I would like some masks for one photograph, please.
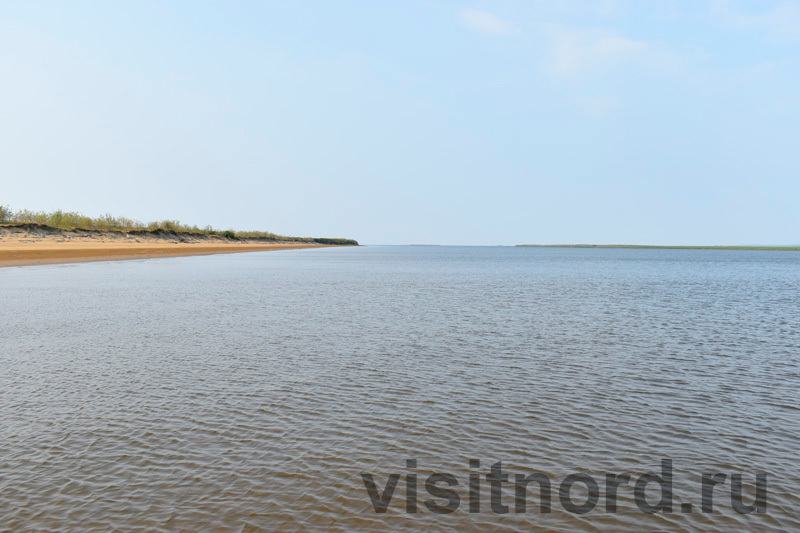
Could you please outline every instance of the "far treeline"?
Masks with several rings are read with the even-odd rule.
[[[356,240],[340,238],[322,238],[285,236],[263,231],[249,231],[219,230],[210,226],[200,227],[183,224],[176,220],[167,220],[145,223],[124,217],[115,217],[109,214],[94,218],[74,212],[65,212],[58,210],[52,212],[21,210],[16,211],[0,204],[0,224],[6,225],[35,224],[65,231],[79,230],[105,232],[148,232],[152,233],[165,232],[188,235],[197,235],[235,240],[255,239],[265,241],[278,241],[301,242],[334,245],[359,245]]]
[[[604,245],[586,244],[557,244],[553,245],[531,244],[521,244],[516,246],[521,247],[560,248],[609,248],[632,249],[665,249],[688,250],[744,250],[767,251],[800,251],[800,246],[717,246],[713,245],[705,246],[687,246],[665,245],[633,245],[611,244]]]

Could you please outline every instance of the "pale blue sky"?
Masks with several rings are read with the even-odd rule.
[[[0,12],[0,203],[16,208],[77,210],[91,216],[107,212],[145,220],[175,218],[187,223],[305,235],[353,237],[364,243],[518,244],[523,243],[783,244],[800,243],[800,2],[686,1],[451,1],[55,2],[2,0]]]

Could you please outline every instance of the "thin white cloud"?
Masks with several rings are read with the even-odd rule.
[[[489,12],[472,9],[461,9],[458,13],[458,17],[461,23],[468,28],[484,33],[495,34],[508,34],[512,32],[513,28],[509,22]]]
[[[599,74],[611,69],[624,67],[637,69],[660,75],[674,76],[685,73],[690,63],[702,57],[702,50],[684,47],[679,50],[665,42],[635,40],[606,29],[582,29],[554,26],[545,33],[550,40],[549,61],[551,70],[561,76],[579,76],[589,74]]]
[[[678,2],[678,0],[659,0],[653,4],[657,17],[662,20],[677,20],[681,15],[681,7]]]
[[[573,102],[582,113],[594,118],[605,118],[610,116],[616,109],[620,107],[620,102],[616,98],[603,96],[597,97],[586,96],[573,98]]]
[[[711,14],[719,22],[727,26],[759,30],[767,33],[770,37],[780,40],[800,40],[800,2],[781,2],[771,9],[760,13],[746,13],[740,10],[735,2],[728,0],[713,0],[711,4]]]
[[[613,17],[621,15],[628,11],[628,2],[621,0],[532,0],[528,3],[541,12],[543,10],[552,13],[558,13],[562,15],[586,15],[600,17]]]
[[[556,72],[563,75],[578,74],[594,70],[601,70],[640,57],[648,51],[649,46],[646,42],[632,40],[605,30],[581,30],[561,28],[550,31],[552,50],[552,66]]]

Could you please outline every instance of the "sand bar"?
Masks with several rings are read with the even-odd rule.
[[[228,241],[220,239],[191,239],[130,237],[123,234],[109,234],[101,233],[74,235],[68,233],[46,234],[4,231],[0,230],[0,267],[119,260],[147,259],[151,258],[219,254],[292,249],[326,247],[322,244],[297,242],[270,242]]]

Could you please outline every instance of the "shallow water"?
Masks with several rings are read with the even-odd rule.
[[[361,247],[0,269],[0,530],[333,530],[426,529],[447,531],[520,530],[800,530],[800,252],[422,247]],[[541,514],[534,494],[525,513],[514,513],[514,487],[501,492],[510,514],[492,513],[488,483],[482,479],[481,513],[468,513],[467,482],[470,471],[485,474],[496,460],[511,474],[541,472],[553,479],[552,513]],[[674,512],[645,514],[634,504],[632,487],[619,487],[618,513],[605,513],[605,474],[659,472],[662,458],[674,461]],[[739,514],[730,507],[729,484],[716,488],[713,514],[700,513],[700,477],[704,472],[741,473],[752,497],[756,471],[768,473],[767,513]],[[601,484],[599,504],[585,515],[567,511],[559,501],[558,484],[570,473],[588,473]],[[433,515],[426,506],[425,478],[434,471],[455,475],[462,504],[453,514]],[[381,491],[390,473],[403,474],[386,514],[375,513],[360,473],[372,473]],[[418,514],[406,513],[405,475],[419,475]],[[571,493],[578,504],[587,498],[579,483]],[[681,502],[694,504],[692,513],[681,513]],[[406,459],[417,459],[417,468],[406,469]],[[481,460],[481,468],[469,468],[469,459]]]

